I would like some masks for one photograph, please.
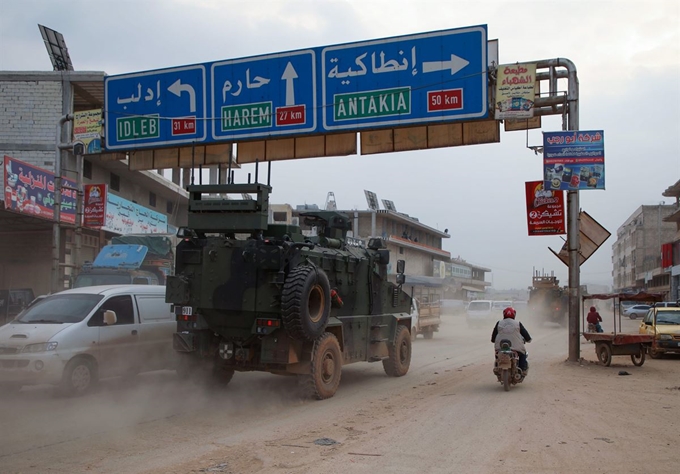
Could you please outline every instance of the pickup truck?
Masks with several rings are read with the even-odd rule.
[[[425,339],[432,339],[435,332],[439,332],[439,326],[441,322],[441,308],[439,302],[435,303],[422,303],[414,297],[412,300],[411,319],[412,323],[411,337],[414,341],[418,334],[422,334]]]

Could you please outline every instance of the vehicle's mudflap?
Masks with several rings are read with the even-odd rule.
[[[195,345],[195,337],[193,333],[186,332],[173,333],[173,349],[178,352],[193,352],[196,350]]]

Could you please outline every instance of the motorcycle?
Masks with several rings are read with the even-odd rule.
[[[505,339],[500,341],[501,348],[495,352],[495,362],[493,372],[497,376],[498,380],[503,386],[505,391],[509,391],[511,385],[515,385],[521,383],[527,375],[528,371],[528,362],[527,365],[527,370],[522,370],[519,366],[519,354],[511,348],[511,342]]]

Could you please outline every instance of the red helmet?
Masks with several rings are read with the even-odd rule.
[[[516,315],[516,312],[512,307],[508,307],[504,309],[503,313],[503,317],[505,318],[509,318],[514,319]]]

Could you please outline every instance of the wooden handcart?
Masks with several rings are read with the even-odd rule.
[[[585,306],[586,300],[606,300],[613,299],[614,333],[582,332],[584,338],[595,344],[595,349],[599,362],[606,366],[610,366],[613,355],[630,355],[632,361],[635,366],[642,366],[645,360],[645,356],[652,344],[654,336],[646,334],[631,334],[621,333],[621,301],[652,302],[663,301],[663,294],[640,292],[635,294],[621,293],[599,294],[582,294],[582,302]],[[586,314],[584,306],[581,311],[584,319]],[[618,333],[617,330],[617,312],[618,314]],[[586,321],[581,321],[584,328]]]
[[[644,334],[621,334],[584,332],[583,335],[588,341],[595,343],[595,349],[599,362],[606,366],[610,366],[613,355],[630,355],[632,362],[635,366],[642,366],[645,361],[645,355],[653,340],[653,336]]]

